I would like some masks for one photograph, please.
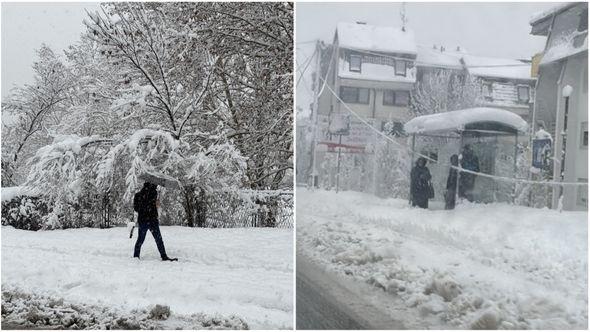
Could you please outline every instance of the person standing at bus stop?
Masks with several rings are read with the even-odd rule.
[[[428,201],[432,196],[431,175],[428,168],[426,166],[426,159],[423,157],[419,157],[416,162],[416,166],[411,170],[411,177],[410,190],[411,202],[412,206],[417,206],[421,208],[428,209]]]
[[[476,174],[469,173],[465,172],[461,172],[459,179],[459,198],[465,198],[471,202],[474,200],[473,192],[476,178]],[[471,144],[466,144],[463,149],[461,156],[461,166],[463,169],[475,172],[479,172],[480,171],[478,158],[475,154],[470,145]]]

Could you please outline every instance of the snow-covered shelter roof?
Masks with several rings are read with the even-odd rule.
[[[508,133],[523,132],[527,130],[527,123],[519,116],[511,112],[502,109],[479,107],[422,116],[417,117],[407,122],[404,126],[405,133],[414,134],[449,131],[480,130],[502,132]]]
[[[463,59],[467,67],[470,74],[475,76],[500,78],[524,80],[534,80],[531,74],[531,63],[515,59],[509,59],[486,57],[470,55],[464,55]]]
[[[417,54],[414,32],[406,28],[404,32],[401,28],[387,27],[380,27],[371,25],[355,23],[338,23],[336,33],[340,47],[352,49],[378,52],[391,53]]]

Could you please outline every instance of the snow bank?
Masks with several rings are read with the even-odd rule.
[[[187,316],[195,313],[236,315],[244,319],[250,328],[261,329],[292,328],[293,310],[293,281],[292,230],[272,229],[196,229],[181,227],[160,227],[168,254],[173,257],[179,257],[179,262],[161,262],[152,237],[148,235],[142,249],[142,261],[131,258],[137,234],[131,240],[126,228],[100,229],[77,229],[35,232],[17,230],[11,227],[2,227],[2,287],[16,287],[28,293],[62,298],[67,301],[131,310],[144,308],[157,304],[168,305],[173,313]]]
[[[389,312],[408,329],[587,329],[587,275],[588,253],[587,212],[561,212],[554,210],[529,208],[504,204],[460,204],[456,210],[426,210],[408,207],[407,201],[396,199],[380,199],[370,195],[352,192],[309,191],[297,188],[297,251],[304,257],[328,268],[332,273],[356,282],[361,290],[365,284],[373,285],[373,291],[364,293],[366,301]],[[380,257],[380,259],[356,259],[359,257]]]
[[[58,298],[26,293],[12,287],[2,287],[2,329],[20,329],[24,330],[35,329],[65,329],[74,330],[78,329],[107,330],[148,330],[159,329],[172,330],[186,328],[195,330],[212,329],[230,329],[234,330],[247,329],[247,325],[241,318],[234,316],[225,317],[220,315],[194,314],[189,316],[176,314],[170,311],[169,307],[158,305],[140,310],[124,311],[108,307],[104,307],[82,303],[72,303]]]
[[[511,112],[505,110],[494,108],[486,108],[480,107],[448,112],[422,116],[417,117],[407,122],[404,126],[404,130],[408,133],[420,133],[440,131],[463,130],[466,125],[477,122],[494,122],[503,124],[513,128],[524,133],[527,129],[527,123],[519,116]]]
[[[345,48],[391,53],[396,53],[417,54],[417,50],[415,41],[414,32],[406,28],[406,31],[402,31],[401,28],[372,26],[367,24],[343,23],[342,22],[337,24],[337,33],[339,46]]]

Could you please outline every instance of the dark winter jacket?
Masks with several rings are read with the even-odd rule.
[[[449,171],[449,175],[447,179],[446,189],[456,190],[457,180],[457,170],[451,167]]]
[[[472,150],[467,150],[462,153],[462,156],[461,165],[464,169],[476,172],[480,172],[478,157],[474,154]]]
[[[429,182],[431,179],[431,175],[428,168],[425,166],[416,165],[411,172],[411,195],[412,201],[417,202],[417,201],[428,200],[429,196]]]
[[[146,223],[150,221],[158,221],[158,213],[156,205],[157,197],[158,195],[156,190],[157,186],[146,182],[143,187],[139,192],[135,194],[134,199],[134,207],[138,214],[138,223]]]

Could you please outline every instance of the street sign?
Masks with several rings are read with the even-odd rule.
[[[539,169],[544,169],[549,167],[549,162],[551,158],[552,151],[551,144],[552,143],[550,138],[544,138],[542,139],[533,139],[533,155],[532,166]]]
[[[330,118],[329,128],[328,129],[330,134],[335,135],[349,135],[350,129],[350,115],[344,114],[340,114],[336,113],[331,115]]]

